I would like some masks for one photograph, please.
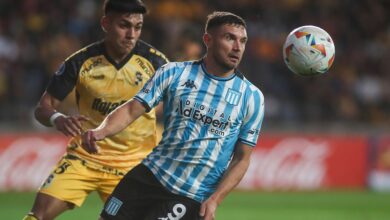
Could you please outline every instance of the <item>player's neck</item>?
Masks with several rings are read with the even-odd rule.
[[[204,59],[204,66],[208,73],[218,77],[224,78],[228,77],[232,74],[234,73],[234,69],[226,68],[216,63],[214,59],[211,58],[206,56]]]
[[[114,50],[113,47],[110,46],[108,42],[105,42],[105,49],[107,54],[114,62],[118,64],[119,63],[122,61],[127,57],[128,53],[118,53],[118,51]]]

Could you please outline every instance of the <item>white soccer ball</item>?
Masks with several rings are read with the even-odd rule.
[[[324,30],[315,26],[303,26],[293,30],[288,36],[283,46],[283,55],[284,61],[290,70],[295,73],[302,76],[316,76],[327,72],[332,65],[335,57],[335,47],[333,41],[328,33]]]

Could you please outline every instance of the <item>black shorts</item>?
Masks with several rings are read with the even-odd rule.
[[[106,220],[198,220],[202,219],[199,215],[200,203],[189,198],[171,193],[157,180],[152,172],[144,165],[140,164],[126,174],[116,187],[114,191],[107,200],[101,213],[101,216]]]

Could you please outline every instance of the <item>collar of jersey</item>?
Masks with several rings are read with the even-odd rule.
[[[221,81],[227,81],[235,77],[236,76],[236,72],[235,71],[230,75],[226,77],[219,77],[209,73],[207,71],[204,64],[204,62],[202,59],[201,64],[202,69],[206,76],[207,76],[213,79]]]
[[[108,54],[106,50],[106,48],[104,42],[102,44],[103,49],[103,53],[106,59],[118,70],[122,68],[130,59],[133,55],[135,50],[138,45],[138,41],[136,44],[129,54],[119,63],[116,63]]]

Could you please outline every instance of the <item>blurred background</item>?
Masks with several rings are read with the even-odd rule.
[[[306,191],[339,190],[343,192],[356,189],[360,192],[379,191],[378,197],[352,197],[341,210],[351,210],[351,213],[364,212],[362,218],[355,216],[332,215],[322,218],[318,213],[297,219],[390,219],[389,209],[381,209],[383,201],[390,201],[390,195],[382,192],[390,190],[390,3],[386,0],[218,0],[211,1],[198,0],[144,0],[151,12],[146,16],[141,38],[166,54],[171,61],[176,61],[201,58],[205,48],[201,41],[206,16],[214,10],[227,10],[242,16],[247,22],[249,39],[244,57],[239,69],[264,93],[266,101],[265,117],[261,137],[254,155],[255,161],[239,188],[245,190],[276,191]],[[49,79],[64,59],[79,49],[102,38],[103,34],[99,22],[102,15],[101,7],[103,0],[0,0],[0,190],[0,207],[6,204],[8,191],[31,191],[41,182],[64,151],[65,138],[39,125],[33,118],[33,109],[44,90]],[[333,65],[328,73],[314,78],[297,76],[288,70],[282,59],[282,46],[286,37],[291,30],[302,25],[315,25],[324,29],[332,36],[336,49],[336,57]],[[70,95],[61,110],[70,114],[75,113],[74,96]],[[32,203],[33,195],[27,193],[28,199],[24,199],[25,206],[18,200],[16,205],[24,209],[17,216],[22,216]],[[377,204],[378,209],[364,211],[369,205],[348,207],[356,201],[369,201]],[[229,213],[218,219],[239,219],[227,208],[221,213]],[[253,199],[253,207],[268,207],[266,201],[261,202]],[[234,211],[238,206],[234,202],[244,198],[239,196],[233,200],[228,200]],[[275,205],[282,203],[286,195],[277,194]],[[293,219],[294,209],[290,207],[289,218],[283,217],[279,219]],[[274,219],[280,211],[263,218]],[[269,200],[274,201],[269,195],[258,194]],[[260,219],[248,216],[243,219]],[[333,204],[335,200],[329,199],[329,204]],[[309,204],[303,203],[302,209]]]
[[[142,38],[162,51],[173,61],[200,58],[204,50],[201,40],[206,15],[215,10],[228,10],[238,14],[245,18],[248,24],[249,40],[244,58],[240,68],[245,75],[261,89],[267,98],[266,120],[263,127],[273,129],[312,129],[344,131],[356,130],[363,131],[371,130],[388,132],[390,125],[390,61],[390,29],[389,2],[384,0],[344,0],[340,1],[310,0],[243,0],[239,1],[223,0],[207,1],[197,0],[145,0],[150,9],[150,14],[146,16]],[[59,0],[55,1],[35,0],[2,0],[0,4],[0,113],[1,127],[8,130],[15,127],[24,129],[35,129],[32,117],[32,109],[41,95],[50,77],[64,59],[78,49],[103,37],[99,23],[101,15],[101,0]],[[282,56],[282,45],[288,33],[296,27],[309,24],[319,26],[330,33],[336,45],[336,60],[328,74],[315,78],[302,78],[291,74],[283,63]]]

